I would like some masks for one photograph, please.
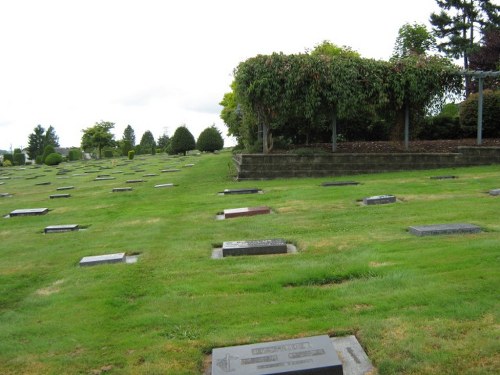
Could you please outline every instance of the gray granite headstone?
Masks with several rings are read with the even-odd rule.
[[[443,175],[439,176],[431,176],[430,179],[436,179],[440,180],[445,179],[454,179],[458,178],[458,176],[450,175]]]
[[[172,187],[175,185],[172,183],[167,183],[163,184],[158,184],[153,187],[157,188],[165,188]]]
[[[13,196],[9,193],[0,193],[0,198],[10,197]]]
[[[130,179],[132,180],[127,180],[126,183],[135,183],[146,182],[142,179]]]
[[[500,194],[500,189],[493,189],[489,191],[489,194],[493,196],[499,196]]]
[[[464,223],[458,223],[454,224],[441,224],[433,225],[415,226],[411,226],[408,228],[410,233],[420,236],[438,235],[445,234],[473,233],[477,233],[481,232],[481,228],[475,225]]]
[[[333,182],[326,182],[322,183],[322,186],[326,187],[335,186],[346,186],[357,185],[361,184],[359,182],[351,181],[335,181]]]
[[[212,375],[222,375],[233,374],[243,375],[284,374],[289,375],[293,374],[310,375],[342,375],[344,370],[330,338],[326,335],[287,340],[212,349]]]
[[[52,183],[50,182],[40,182],[42,183],[37,183],[34,185],[39,186],[49,185]]]
[[[68,225],[58,225],[48,226],[44,229],[44,233],[58,233],[62,232],[75,231],[79,230],[79,225],[75,224],[70,224]]]
[[[65,190],[69,190],[74,189],[74,186],[62,186],[64,187],[59,187],[55,189],[59,191]]]
[[[80,260],[79,265],[82,266],[89,266],[101,264],[112,263],[117,263],[126,262],[126,254],[124,253],[116,253],[114,254],[110,254],[94,256],[90,256],[84,257]]]
[[[151,177],[158,176],[158,174],[150,173],[149,174],[145,174],[144,177]]]
[[[17,209],[13,211],[9,214],[11,217],[16,216],[31,216],[44,215],[48,213],[48,208],[35,208],[31,209]]]
[[[392,195],[381,195],[377,196],[367,197],[363,199],[363,203],[366,205],[371,205],[384,204],[395,203],[396,201],[396,197]]]
[[[98,181],[113,180],[116,178],[114,177],[98,177],[94,179],[94,181]]]
[[[227,256],[250,255],[259,255],[276,254],[287,253],[287,245],[285,240],[281,239],[269,239],[265,240],[237,241],[229,241],[223,242],[222,251],[223,257]]]
[[[122,187],[118,188],[114,188],[113,187],[112,192],[125,192],[134,190],[130,187]]]
[[[242,188],[240,189],[226,189],[222,192],[221,193],[225,195],[236,194],[253,194],[258,193],[262,190],[261,189],[255,188]]]
[[[247,207],[231,209],[225,209],[223,212],[224,217],[227,218],[231,218],[245,216],[251,216],[263,214],[269,214],[270,212],[270,208],[266,206],[262,206],[260,207]]]
[[[178,172],[181,170],[179,169],[164,169],[160,171],[164,173]]]
[[[69,194],[53,194],[49,196],[51,200],[52,199],[63,198],[68,198],[72,196]]]

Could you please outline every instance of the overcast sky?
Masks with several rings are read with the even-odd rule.
[[[0,0],[0,150],[27,146],[29,133],[40,123],[45,129],[53,125],[62,147],[79,146],[83,129],[102,121],[115,122],[115,139],[120,139],[128,123],[135,131],[137,144],[145,130],[150,130],[156,139],[165,132],[171,136],[179,125],[185,124],[196,138],[203,129],[213,124],[226,136],[227,130],[219,116],[221,108],[218,104],[232,81],[232,73],[238,63],[258,54],[269,54],[273,52],[300,53],[326,40],[341,46],[349,46],[364,57],[387,60],[391,55],[399,28],[406,23],[422,23],[428,25],[429,15],[439,9],[433,0]],[[226,145],[235,143],[226,137]]]

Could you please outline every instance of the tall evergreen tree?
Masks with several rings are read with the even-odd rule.
[[[156,143],[153,135],[151,131],[148,130],[142,135],[141,140],[139,145],[140,153],[143,154],[150,154],[154,155],[156,152]]]
[[[39,123],[34,129],[33,133],[30,134],[28,138],[28,145],[27,149],[28,155],[33,161],[38,156],[43,155],[45,147],[50,145],[54,147],[59,147],[58,137],[55,132],[55,130],[51,125],[46,131]]]
[[[122,139],[124,141],[128,141],[131,145],[133,148],[135,145],[135,134],[134,129],[130,126],[132,125],[127,125],[127,126],[124,130],[124,131]]]
[[[437,44],[438,49],[450,57],[455,58],[463,57],[463,63],[465,70],[469,69],[469,57],[479,46],[478,42],[481,35],[475,35],[478,29],[482,34],[487,29],[493,27],[497,28],[500,27],[500,16],[499,14],[500,6],[495,4],[490,0],[435,0],[441,9],[441,13],[431,13],[430,20],[435,34],[440,40]],[[466,78],[466,97],[470,92],[470,78]]]
[[[188,128],[184,125],[177,128],[171,140],[171,145],[172,153],[176,154],[181,153],[186,154],[187,151],[195,149],[196,145],[195,139],[191,132],[187,129]]]

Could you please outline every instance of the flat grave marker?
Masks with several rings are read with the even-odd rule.
[[[255,188],[241,188],[237,189],[223,189],[225,190],[219,193],[225,195],[238,194],[252,194],[261,193],[262,191],[261,189]]]
[[[47,181],[46,182],[36,183],[35,186],[40,186],[49,185],[52,183]]]
[[[257,255],[278,254],[287,253],[288,248],[285,240],[281,239],[266,239],[264,240],[236,241],[229,241],[223,242],[222,251],[222,256],[224,257],[228,256],[251,255]]]
[[[323,181],[322,186],[326,187],[335,186],[350,186],[357,185],[361,184],[359,182],[351,181],[334,181],[332,182],[324,182]]]
[[[158,174],[151,173],[143,175],[143,177],[151,177],[158,176]]]
[[[113,187],[112,192],[125,192],[134,190],[130,187],[120,187],[116,188],[114,188]]]
[[[93,180],[96,181],[100,181],[113,180],[116,178],[114,177],[97,177]]]
[[[67,198],[71,197],[71,195],[69,194],[53,194],[49,196],[50,199]]]
[[[453,224],[439,224],[433,225],[415,226],[411,226],[408,228],[410,233],[420,236],[440,235],[445,234],[454,234],[473,233],[477,233],[481,232],[481,228],[478,226],[466,223],[455,223]]]
[[[241,375],[287,374],[316,375],[343,375],[343,366],[328,335],[322,335],[295,339],[219,348],[213,348],[212,353],[212,375],[224,375],[230,373]]]
[[[500,188],[498,189],[493,189],[489,191],[489,195],[494,196],[499,196],[500,194]]]
[[[459,176],[451,175],[443,175],[439,176],[431,176],[430,179],[436,179],[440,180],[447,179],[457,179],[458,177]]]
[[[262,206],[258,207],[249,207],[230,209],[225,209],[222,214],[223,218],[232,218],[246,216],[251,216],[265,214],[269,214],[271,211],[269,207],[265,206]]]
[[[11,197],[12,195],[13,194],[7,193],[0,193],[0,198]]]
[[[48,213],[48,208],[34,208],[30,209],[17,209],[13,211],[9,214],[11,217],[16,216],[33,216],[44,215]]]
[[[79,229],[79,225],[77,224],[70,224],[68,225],[58,225],[48,226],[44,228],[44,233],[57,233],[73,231],[78,231]]]
[[[116,253],[114,254],[109,254],[94,256],[90,256],[84,257],[80,260],[79,265],[82,266],[91,266],[101,264],[118,263],[122,263],[126,262],[126,253]]]
[[[127,180],[126,183],[138,183],[145,182],[145,180],[141,179],[130,179],[132,180]]]
[[[183,166],[185,167],[189,167],[187,168],[192,167],[196,164],[190,163],[185,165]]]
[[[73,186],[62,186],[64,187],[60,187],[56,188],[57,191],[70,190],[76,188]]]
[[[171,168],[173,169],[164,169],[160,171],[163,173],[167,173],[178,172],[181,170],[179,169]]]
[[[163,184],[158,184],[153,187],[155,188],[165,188],[172,187],[175,185],[172,183],[167,183]]]
[[[395,203],[396,201],[396,197],[392,195],[378,195],[380,196],[375,196],[367,197],[363,199],[363,204],[366,205],[371,205],[384,204]]]

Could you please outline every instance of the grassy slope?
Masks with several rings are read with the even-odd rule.
[[[500,250],[500,199],[484,193],[500,186],[499,166],[356,176],[363,185],[325,188],[319,186],[324,179],[296,179],[237,183],[228,178],[229,153],[179,160],[160,155],[124,164],[108,161],[97,164],[111,169],[76,177],[72,174],[98,168],[84,163],[63,165],[73,170],[59,180],[53,168],[0,171],[13,177],[46,174],[33,180],[11,178],[0,186],[0,191],[16,194],[11,198],[0,198],[1,215],[19,208],[47,207],[52,210],[46,216],[0,219],[0,373],[55,374],[67,373],[200,374],[205,356],[214,347],[327,333],[334,335],[355,333],[381,374],[403,373],[452,374],[459,370],[469,374],[494,374],[500,367],[498,336],[498,262]],[[282,237],[297,244],[300,254],[210,259],[212,246],[228,240],[260,239]],[[406,233],[407,226],[465,221],[485,228],[482,234],[420,238]],[[141,252],[138,264],[78,268],[78,262],[82,256],[121,252]],[[215,222],[214,215],[223,209],[268,204],[274,214]],[[402,200],[394,205],[363,207],[355,200],[378,194],[393,194]],[[89,225],[86,231],[46,235],[41,233],[46,225],[71,224]],[[229,187],[263,187],[265,195],[217,196],[216,192]],[[74,185],[69,199],[48,199],[58,186]],[[181,166],[192,161],[197,165],[177,173],[159,173],[161,168]],[[430,180],[428,176],[449,173],[461,176],[456,180]],[[110,173],[116,181],[92,181],[98,173]],[[154,189],[152,185],[171,182],[179,185],[173,189]],[[133,186],[133,192],[110,193],[112,187]],[[146,178],[145,183],[125,184],[125,179]],[[158,173],[157,177],[141,177],[147,173]],[[48,180],[52,185],[34,186]],[[131,175],[133,168],[145,170]]]

